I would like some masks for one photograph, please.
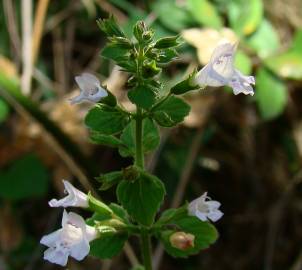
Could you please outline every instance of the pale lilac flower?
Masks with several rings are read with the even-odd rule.
[[[223,215],[223,213],[218,208],[222,205],[217,201],[212,200],[207,196],[207,192],[206,191],[203,195],[198,198],[194,200],[189,204],[188,209],[189,215],[195,216],[201,220],[204,221],[210,220],[214,222],[215,222],[220,219]]]
[[[48,247],[49,247],[44,253],[44,259],[52,263],[58,264],[62,266],[66,266],[69,255],[79,261],[82,260],[89,254],[90,248],[89,242],[97,238],[97,231],[94,227],[86,225],[84,219],[80,216],[72,212],[68,213],[64,210],[62,221],[62,228],[52,233],[45,236],[41,239],[40,243]]]
[[[83,73],[82,75],[78,76],[75,77],[75,81],[76,81],[81,91],[79,95],[70,99],[70,103],[73,104],[80,103],[83,101],[89,101],[95,103],[101,100],[101,98],[105,97],[108,95],[107,91],[103,88],[101,87],[100,82],[94,75],[87,73]]]
[[[62,199],[61,200],[53,199],[49,201],[49,205],[52,207],[79,207],[86,208],[90,207],[88,202],[89,200],[87,195],[81,191],[75,188],[72,184],[65,180],[63,180],[63,183],[65,188],[64,192],[68,195]]]
[[[90,249],[89,242],[97,238],[97,232],[95,228],[87,225],[82,217],[74,213],[70,212],[68,213],[64,210],[62,221],[62,228],[50,234],[43,236],[40,243],[48,247],[49,247],[44,253],[44,259],[57,264],[64,266],[67,264],[68,256],[70,256],[79,261],[83,260],[88,254]]]
[[[239,70],[235,69],[234,64],[234,57],[236,46],[236,44],[225,43],[216,47],[212,55],[209,63],[200,70],[197,74],[195,79],[197,84],[204,86],[210,86],[217,87],[226,85],[231,87],[235,95],[242,93],[246,95],[254,95],[254,91],[251,84],[255,85],[255,80],[253,76],[246,76],[242,74]]]

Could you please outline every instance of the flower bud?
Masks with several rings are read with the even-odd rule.
[[[148,78],[152,77],[158,74],[161,70],[162,69],[156,66],[156,62],[153,60],[151,61],[145,61],[143,65],[142,71],[143,77]]]
[[[194,244],[195,236],[189,233],[181,232],[175,232],[170,236],[169,240],[172,247],[182,250],[186,250],[194,247]]]
[[[136,166],[129,166],[123,169],[123,178],[128,181],[134,181],[140,176],[140,172]]]
[[[133,29],[133,33],[136,39],[139,43],[147,43],[151,42],[154,35],[154,33],[152,29],[151,31],[143,21],[138,21],[140,22],[137,22]]]
[[[133,33],[135,37],[139,42],[143,40],[143,35],[146,30],[147,32],[147,27],[145,23],[142,21],[140,21],[136,23],[133,29]]]

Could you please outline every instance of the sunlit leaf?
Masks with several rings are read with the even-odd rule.
[[[219,28],[223,26],[222,20],[217,11],[212,3],[207,0],[188,0],[187,2],[189,11],[190,11],[194,18],[197,22],[204,26],[207,26],[215,28]]]
[[[259,26],[256,32],[255,32],[250,36],[247,38],[247,42],[250,47],[254,49],[261,58],[265,58],[275,53],[280,46],[279,38],[277,32],[269,21],[264,19]]]
[[[178,32],[186,28],[194,23],[195,22],[191,19],[191,15],[183,6],[177,5],[175,0],[156,0],[152,6],[153,13],[154,12],[158,17],[158,18],[163,25],[169,29],[173,31]]]
[[[242,35],[249,35],[253,33],[257,28],[262,20],[263,14],[263,7],[262,0],[252,0],[248,1],[244,0],[232,0],[228,6],[228,16],[232,27],[237,34]]]
[[[302,44],[302,31],[298,31],[295,36],[291,47],[288,51],[271,57],[265,60],[265,64],[274,72],[282,77],[286,78],[299,80],[302,79],[302,50],[301,52]]]
[[[282,54],[266,59],[265,64],[273,71],[277,74],[285,78],[294,79],[298,79],[296,80],[302,79],[302,53],[301,53],[294,51],[289,51],[291,52],[286,52]]]

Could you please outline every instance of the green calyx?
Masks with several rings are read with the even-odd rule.
[[[88,200],[89,208],[93,211],[105,216],[111,216],[113,213],[113,211],[104,203],[100,201],[91,195],[90,191],[88,194]]]

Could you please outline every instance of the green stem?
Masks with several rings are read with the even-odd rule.
[[[145,270],[152,270],[151,252],[150,237],[148,233],[148,231],[143,228],[142,227],[141,234],[141,246],[143,255],[143,259]]]
[[[136,127],[135,131],[136,137],[136,150],[135,161],[135,165],[141,168],[142,169],[144,169],[144,157],[142,140],[143,126],[143,122],[142,109],[138,107],[137,106],[136,119]],[[151,254],[150,237],[148,230],[145,229],[147,228],[141,228],[141,248],[143,257],[143,261],[145,268],[145,270],[152,270]]]
[[[144,156],[143,151],[142,138],[143,128],[142,123],[143,119],[142,114],[142,109],[138,107],[137,109],[136,120],[136,131],[135,129],[136,135],[135,137],[136,141],[136,152],[135,161],[135,165],[143,169],[144,169]]]
[[[143,112],[141,108],[137,106],[136,114],[135,121],[136,119],[135,136],[135,142],[136,140],[135,146],[136,150],[135,155],[135,165],[139,167],[144,171],[144,160],[143,143],[142,139],[143,135],[143,121],[144,117]],[[152,270],[151,251],[150,235],[147,229],[143,227],[141,230],[141,248],[145,270]],[[143,62],[143,51],[139,45],[138,55],[137,68],[137,77],[140,85],[142,77],[141,73]]]

